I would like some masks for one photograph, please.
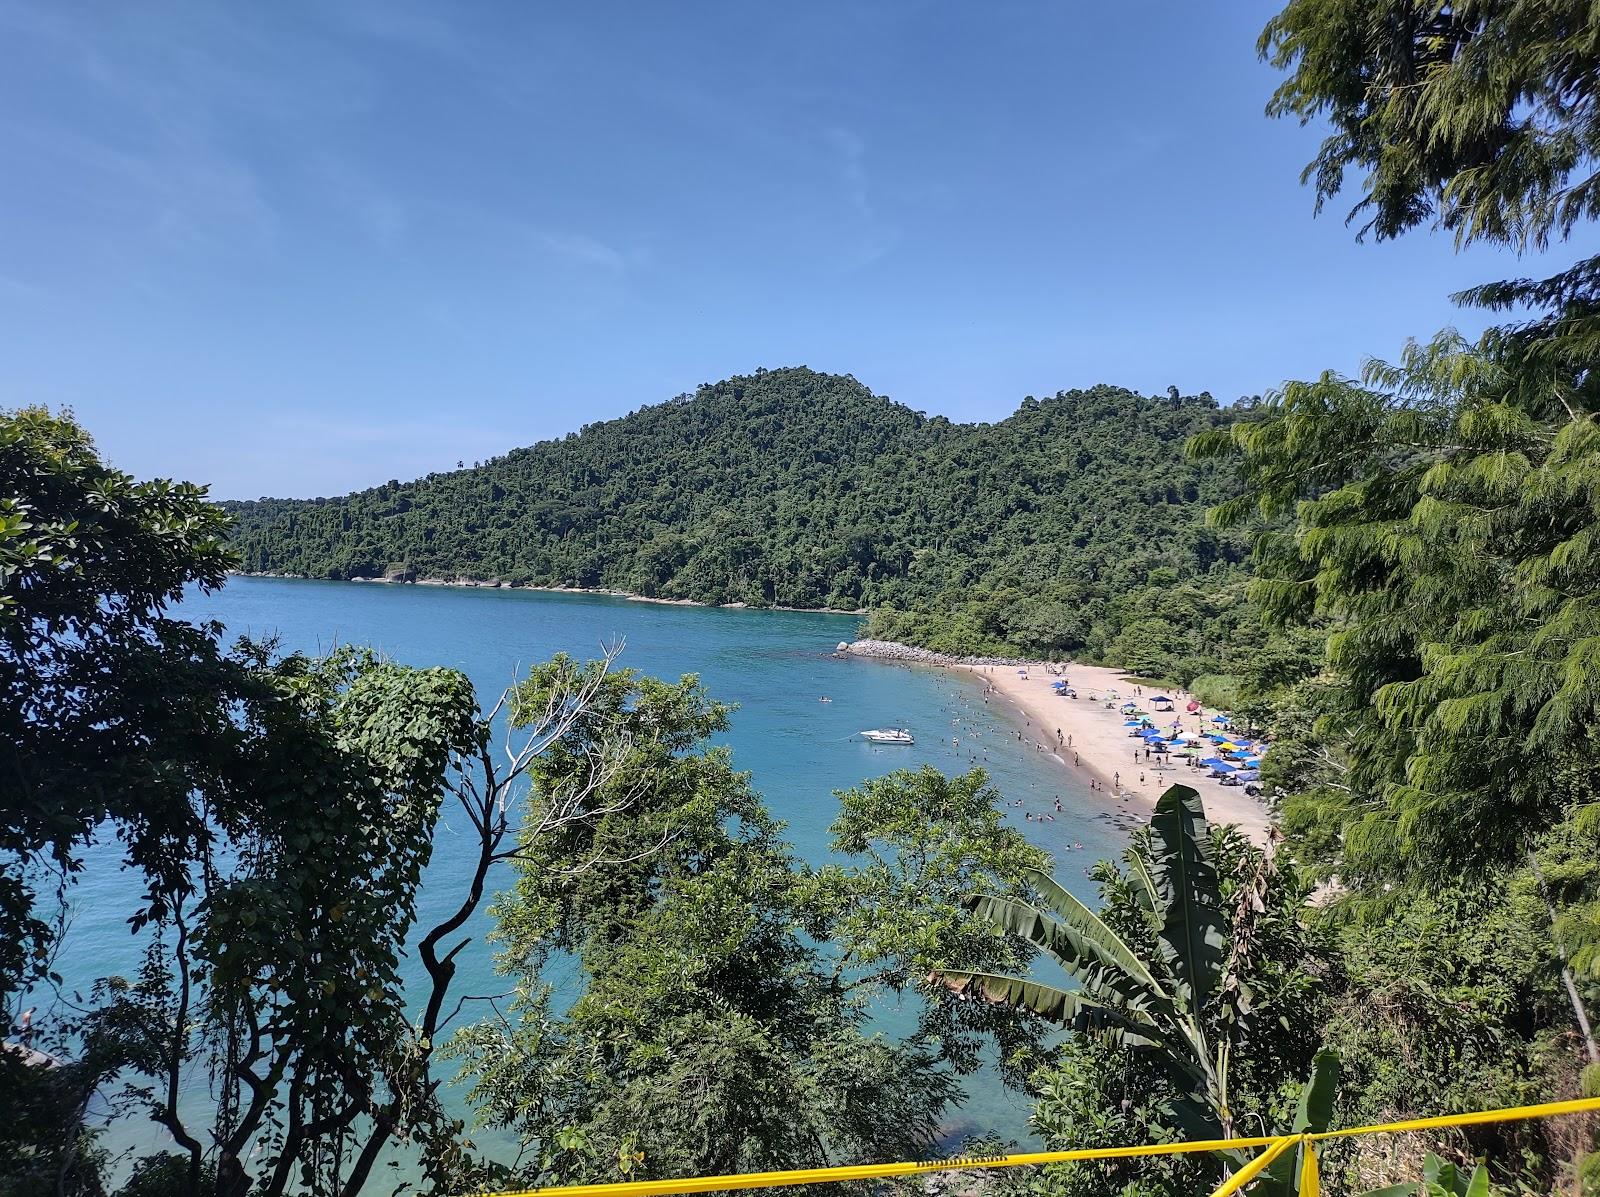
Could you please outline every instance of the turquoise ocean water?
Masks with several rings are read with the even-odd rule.
[[[621,664],[661,677],[697,673],[715,698],[738,705],[724,740],[804,858],[817,863],[828,858],[827,830],[838,806],[832,793],[895,769],[928,763],[951,774],[981,764],[1009,803],[1006,816],[1056,858],[1056,875],[1088,901],[1095,896],[1083,870],[1096,859],[1118,853],[1126,840],[1082,782],[1029,738],[1019,741],[1020,720],[996,699],[986,703],[981,682],[966,673],[833,657],[834,646],[855,636],[856,618],[816,613],[733,610],[644,603],[606,596],[235,577],[218,594],[191,596],[180,609],[184,616],[222,621],[230,635],[278,636],[284,650],[322,651],[340,643],[365,643],[406,664],[455,666],[471,678],[485,707],[530,664],[562,650],[581,657],[597,656],[603,643],[625,640]],[[135,879],[120,869],[115,843],[90,850],[90,866],[71,896],[73,920],[60,967],[70,992],[105,974],[135,969],[140,954],[124,923]],[[953,1139],[984,1131],[1025,1140],[1027,1105],[985,1073],[971,1079],[968,1100],[946,1128]],[[425,926],[456,900],[455,880],[467,871],[466,841],[449,828],[447,814],[419,900],[419,922]],[[494,993],[505,989],[482,937],[489,920],[480,914],[458,976],[458,993]],[[106,1141],[114,1149],[156,1150],[165,1136],[141,1121],[120,1122]],[[915,747],[873,747],[854,735],[863,728],[904,724],[917,734]],[[1051,822],[1028,822],[1024,812],[1051,812],[1058,795],[1065,810]],[[905,1018],[885,1009],[881,1020],[890,1031]],[[203,1080],[197,1080],[192,1101],[204,1100]]]

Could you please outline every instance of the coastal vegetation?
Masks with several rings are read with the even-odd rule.
[[[136,885],[125,915],[147,952],[136,975],[106,978],[47,1044],[71,1061],[48,1070],[0,1052],[0,1194],[376,1192],[401,1149],[437,1192],[892,1158],[931,1149],[960,1080],[993,1048],[1001,1082],[1027,1093],[1048,1146],[1070,1148],[1380,1121],[1600,1093],[1600,482],[1600,258],[1543,279],[1488,283],[1467,298],[1520,316],[1473,342],[1445,331],[1352,379],[1328,373],[1233,406],[1097,388],[1034,402],[995,426],[958,426],[873,396],[853,380],[796,369],[763,371],[478,467],[336,499],[211,506],[201,489],[119,474],[70,417],[27,408],[0,418],[0,853],[0,997],[50,983],[85,845],[115,836]],[[1184,683],[1272,733],[1263,773],[1278,830],[1266,847],[1208,822],[1194,792],[1174,786],[1119,861],[1096,864],[1097,911],[1064,892],[1043,855],[1005,824],[985,775],[902,771],[839,794],[829,865],[806,865],[715,739],[729,714],[693,677],[653,680],[604,659],[538,663],[486,708],[457,670],[403,666],[356,647],[313,659],[182,622],[169,608],[186,587],[216,588],[231,568],[337,578],[389,575],[604,587],[711,602],[870,608],[873,632],[953,650],[1088,654]],[[1271,110],[1329,127],[1309,173],[1320,205],[1361,175],[1355,218],[1379,241],[1433,223],[1464,241],[1557,246],[1600,213],[1600,28],[1578,0],[1439,5],[1397,0],[1293,0],[1267,27],[1261,51],[1286,74]],[[1596,1118],[1483,1126],[1326,1150],[1326,1192],[1600,1194]],[[1127,1160],[1012,1171],[991,1184],[1045,1197],[1180,1197],[1239,1164],[1222,1152],[1181,1162]],[[120,1077],[114,1116],[148,1118],[173,1144],[113,1176],[84,1117],[92,1094]],[[483,1016],[454,975],[469,918],[488,910],[513,1001]],[[416,889],[446,810],[479,862],[462,889],[419,912]],[[451,1079],[510,1151],[487,1151],[440,1097]],[[401,993],[396,961],[410,943],[426,968],[423,993]],[[868,1029],[875,1001],[911,1011],[898,1035]],[[488,750],[497,714],[515,735],[509,760]],[[210,1081],[202,1117],[178,1095],[195,1076]],[[1293,1194],[1290,1167],[1249,1191]]]
[[[257,501],[224,505],[234,519],[233,542],[245,571],[327,578],[392,576],[620,590],[650,598],[871,611],[873,634],[958,653],[1105,654],[1125,635],[1129,653],[1170,653],[1193,622],[1186,599],[1211,615],[1244,553],[1244,538],[1204,527],[1203,511],[1237,493],[1230,471],[1184,460],[1184,440],[1235,418],[1207,395],[1147,397],[1107,385],[1023,402],[1018,412],[996,424],[960,425],[876,395],[852,378],[787,367],[701,386],[695,393],[464,469],[330,499]]]

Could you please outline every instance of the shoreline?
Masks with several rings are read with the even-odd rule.
[[[984,682],[992,693],[1005,700],[1020,718],[1025,739],[1051,755],[1067,773],[1081,779],[1086,773],[1103,788],[1105,810],[1147,820],[1161,791],[1168,785],[1182,783],[1200,792],[1210,822],[1235,825],[1259,845],[1268,843],[1272,816],[1266,803],[1244,793],[1243,787],[1225,787],[1207,773],[1178,764],[1161,770],[1137,758],[1136,741],[1127,735],[1119,709],[1105,707],[1104,693],[1116,689],[1128,698],[1134,685],[1120,669],[1078,664],[1062,664],[1067,678],[1084,696],[1072,700],[1053,694],[1043,662],[1007,658],[957,657],[891,642],[867,640],[841,646],[837,655],[907,665],[923,665],[960,671]],[[1174,714],[1191,731],[1207,713],[1203,709],[1198,715]],[[1090,701],[1089,694],[1101,695],[1100,701]]]
[[[544,593],[590,595],[616,598],[634,602],[713,609],[813,613],[865,617],[867,612],[826,607],[756,606],[741,602],[714,604],[689,599],[646,596],[623,590],[599,587],[574,587],[508,583],[497,580],[424,578],[409,582],[383,577],[315,578],[294,574],[232,570],[226,576],[302,581],[320,581],[350,584],[401,586],[420,586],[444,588],[516,590]]]

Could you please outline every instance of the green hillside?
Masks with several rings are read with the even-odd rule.
[[[853,378],[787,367],[738,377],[470,468],[330,499],[257,501],[229,505],[245,570],[330,578],[369,577],[401,564],[414,576],[621,589],[646,596],[795,607],[892,608],[944,613],[1013,587],[1026,590],[1036,625],[1039,605],[1071,603],[1061,616],[1073,626],[992,629],[999,641],[1070,647],[1086,642],[1097,603],[1137,587],[1157,568],[1192,577],[1236,561],[1240,550],[1202,527],[1201,512],[1229,494],[1221,471],[1182,460],[1184,438],[1230,420],[1209,396],[1153,398],[1106,386],[1033,400],[999,424],[962,425],[877,396]]]

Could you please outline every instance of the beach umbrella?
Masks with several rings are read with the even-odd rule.
[[[1235,766],[1223,762],[1219,762],[1210,766],[1213,773],[1224,775],[1236,772]]]
[[[1258,756],[1256,757],[1247,757],[1242,761],[1246,767],[1253,768],[1259,767],[1262,762],[1262,758]]]
[[[1221,759],[1213,757],[1214,758],[1205,758],[1201,759],[1200,764],[1209,767],[1215,767],[1220,766],[1227,767],[1227,763]]]
[[[1125,720],[1123,725],[1126,727],[1138,727],[1142,725],[1142,720],[1132,719]]]
[[[1195,713],[1201,710],[1200,704],[1196,701],[1191,700],[1186,706],[1186,711],[1189,713]]]

